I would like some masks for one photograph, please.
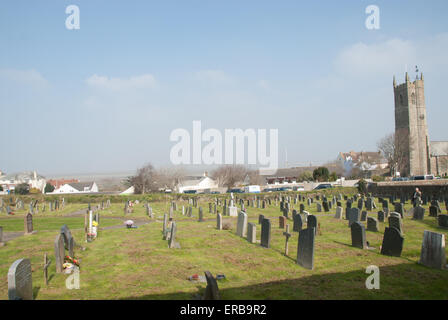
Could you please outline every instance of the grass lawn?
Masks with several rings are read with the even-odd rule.
[[[363,250],[351,247],[351,236],[347,221],[333,219],[335,208],[329,213],[316,213],[316,205],[305,206],[307,211],[316,215],[321,228],[315,243],[315,269],[310,271],[296,264],[298,234],[294,231],[289,243],[289,256],[283,255],[285,239],[278,224],[279,207],[271,206],[265,209],[247,208],[249,221],[257,224],[257,239],[260,239],[261,227],[258,223],[259,213],[272,218],[271,249],[264,248],[257,244],[252,244],[236,235],[236,218],[224,217],[224,222],[231,222],[231,230],[216,231],[216,216],[208,213],[208,202],[200,203],[204,210],[205,222],[198,222],[198,209],[194,208],[192,218],[182,216],[182,202],[178,202],[178,210],[174,213],[177,224],[177,239],[182,249],[168,249],[167,241],[162,240],[162,214],[168,211],[169,202],[151,203],[156,219],[148,219],[142,203],[136,205],[133,213],[125,217],[123,212],[124,204],[115,204],[101,212],[102,217],[111,216],[120,216],[126,219],[146,220],[151,222],[136,229],[124,229],[102,230],[97,240],[91,243],[83,242],[83,217],[76,218],[48,217],[35,219],[35,229],[50,230],[12,240],[4,247],[0,247],[0,273],[4,279],[0,283],[0,299],[7,299],[7,274],[9,266],[17,259],[25,257],[31,259],[33,271],[33,285],[36,299],[193,299],[196,294],[203,294],[206,284],[188,281],[187,277],[209,270],[213,275],[224,274],[227,279],[218,281],[222,299],[448,299],[448,270],[435,270],[417,264],[420,254],[423,231],[428,230],[447,234],[448,230],[437,227],[436,219],[428,217],[429,210],[426,206],[425,220],[414,221],[406,215],[403,222],[405,239],[403,252],[401,258],[384,256],[379,253],[386,223],[380,223],[380,233],[366,231],[368,241],[374,250]],[[86,251],[76,250],[76,257],[81,259],[80,290],[70,290],[65,287],[66,274],[55,274],[53,244],[58,230],[65,222],[69,225],[76,240],[85,247]],[[365,284],[368,275],[364,272],[369,264],[380,267],[380,290],[367,290]],[[48,286],[44,286],[42,264],[45,251],[53,261],[49,269],[50,282]],[[9,218],[0,220],[0,225],[23,230],[23,218],[18,221]],[[120,223],[120,220],[102,219],[101,227],[110,222]],[[376,218],[377,211],[368,214]],[[287,220],[289,225],[292,231],[292,220]],[[294,208],[299,209],[299,203]]]

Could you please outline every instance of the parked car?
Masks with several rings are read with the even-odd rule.
[[[323,183],[325,184],[320,184],[313,189],[315,190],[317,190],[330,188],[334,187],[330,184],[327,184]]]
[[[197,190],[185,190],[184,193],[187,194],[193,194],[197,193]]]
[[[227,193],[243,193],[243,190],[238,188],[234,188],[233,189],[229,189],[228,188]]]
[[[413,180],[433,180],[435,179],[434,175],[420,175],[418,176],[414,176],[410,179]]]

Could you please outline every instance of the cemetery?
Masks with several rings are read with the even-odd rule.
[[[3,276],[0,286],[0,299],[69,300],[114,299],[187,300],[245,299],[266,300],[325,299],[448,299],[448,273],[445,242],[448,233],[446,199],[443,195],[414,207],[409,198],[394,195],[359,195],[356,188],[334,188],[320,191],[206,195],[162,194],[115,196],[100,195],[52,197],[38,196],[4,196],[0,198],[0,272]],[[381,287],[377,290],[366,288],[366,267],[379,266]],[[79,285],[67,285],[75,274]],[[130,219],[133,227],[125,227]]]

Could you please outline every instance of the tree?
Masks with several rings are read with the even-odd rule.
[[[358,185],[357,188],[359,193],[362,194],[366,194],[367,192],[367,181],[363,179],[362,179],[358,181]]]
[[[298,177],[298,181],[301,182],[309,182],[314,180],[313,176],[313,172],[309,171],[303,171]]]
[[[17,185],[14,190],[15,195],[16,194],[25,195],[29,193],[29,189],[30,189],[29,185],[25,183],[23,183],[18,185]]]
[[[317,167],[313,172],[313,176],[314,180],[316,180],[320,182],[329,180],[329,176],[330,174],[328,168],[324,167]]]
[[[44,190],[45,193],[50,193],[54,191],[55,187],[52,185],[48,183],[46,183]]]
[[[2,186],[0,186],[0,191],[4,191],[4,190]]]
[[[223,165],[216,169],[212,173],[212,178],[215,179],[220,187],[225,187],[230,188],[235,187],[238,182],[243,182],[248,172],[247,168],[242,165]]]
[[[185,172],[183,168],[181,167],[172,167],[170,168],[162,168],[156,171],[155,180],[155,185],[156,185],[158,189],[169,189],[174,190],[179,183],[183,180],[185,176]]]
[[[249,170],[247,173],[247,175],[249,179],[249,184],[252,185],[263,185],[266,183],[266,179],[265,176],[261,175],[260,176],[259,170]]]
[[[377,144],[378,149],[387,160],[389,165],[390,171],[390,175],[393,176],[396,172],[400,172],[401,176],[407,176],[409,173],[409,154],[412,149],[410,146],[412,145],[412,140],[409,136],[410,141],[407,140],[408,135],[404,132],[397,135],[394,133],[389,134],[382,138]]]
[[[128,177],[125,181],[126,186],[134,186],[134,192],[137,194],[145,194],[145,193],[158,191],[158,187],[156,179],[157,175],[156,171],[152,165],[149,163],[141,168],[137,169],[136,175]]]
[[[332,172],[329,177],[329,181],[332,182],[336,181],[338,178],[338,174],[337,176],[336,172]]]

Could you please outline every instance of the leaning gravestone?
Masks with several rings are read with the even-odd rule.
[[[365,231],[364,225],[359,222],[353,222],[351,226],[351,230],[352,246],[362,249],[366,249],[367,247]]]
[[[261,227],[261,246],[266,248],[270,248],[271,232],[271,223],[270,219],[265,219],[267,218],[263,219]]]
[[[69,256],[73,258],[74,256],[74,250],[75,242],[70,230],[66,224],[61,227],[60,232],[63,236],[64,244],[65,249],[69,251]]]
[[[445,251],[445,236],[446,235],[425,230],[424,233],[421,252],[420,259],[419,263],[420,263],[426,266],[438,269],[444,269],[447,263]]]
[[[261,224],[264,218],[265,218],[263,214],[262,216],[261,213],[259,216],[258,223]]]
[[[297,258],[297,263],[303,267],[312,270],[314,267],[314,254],[315,232],[316,234],[315,228],[311,228],[307,227],[309,228],[299,231],[298,243]]]
[[[205,294],[203,300],[220,300],[219,289],[216,280],[209,271],[205,271],[205,277],[207,282],[207,286],[205,292]]]
[[[378,229],[378,220],[373,217],[368,217],[367,220],[367,230],[369,231],[376,232],[380,231]]]
[[[247,232],[247,241],[249,241],[251,243],[256,243],[256,224],[254,223],[248,223]]]
[[[54,244],[55,258],[56,272],[58,273],[62,273],[63,271],[63,267],[65,255],[64,238],[63,234],[59,233],[56,237]]]
[[[241,211],[238,215],[237,226],[237,230],[236,232],[238,236],[242,237],[246,237],[247,233],[247,215],[245,212]]]
[[[31,264],[29,259],[19,259],[14,262],[10,267],[8,273],[8,296],[9,300],[33,300],[32,277],[32,273]]]
[[[175,221],[173,221],[171,225],[170,236],[168,242],[168,247],[171,248],[175,248],[179,249],[180,247],[180,245],[177,241],[176,243],[176,238],[177,226]]]
[[[399,230],[393,227],[386,227],[385,229],[381,250],[381,254],[385,255],[392,256],[400,257],[403,247],[404,239]]]

